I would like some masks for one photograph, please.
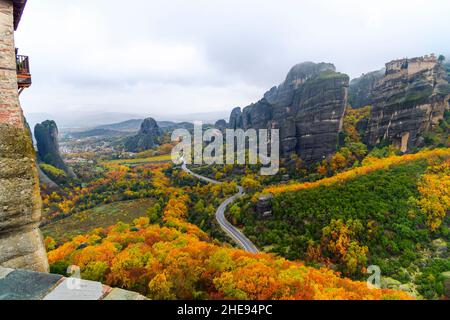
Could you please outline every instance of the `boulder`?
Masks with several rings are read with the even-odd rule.
[[[295,98],[294,105],[298,105],[298,110],[296,115],[297,137],[297,153],[308,163],[312,163],[320,161],[330,156],[336,151],[340,132],[342,131],[343,120],[347,104],[347,99],[349,80],[348,75],[333,72],[329,72],[321,75],[305,83]]]
[[[258,197],[256,207],[256,211],[262,218],[266,218],[272,215],[272,202],[273,196],[270,194],[265,194]]]

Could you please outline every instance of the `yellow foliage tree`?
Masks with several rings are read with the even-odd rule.
[[[450,159],[441,164],[430,168],[427,173],[423,175],[419,183],[418,188],[420,193],[420,197],[417,202],[421,212],[425,215],[428,227],[433,231],[437,230],[442,225],[442,221],[450,211]]]

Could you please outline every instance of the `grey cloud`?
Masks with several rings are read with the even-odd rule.
[[[244,106],[261,97],[265,90],[281,82],[292,65],[302,61],[333,62],[339,70],[355,77],[365,72],[381,68],[386,61],[405,56],[450,52],[450,42],[445,34],[450,28],[450,2],[443,0],[360,1],[356,0],[329,1],[295,0],[276,1],[238,0],[150,0],[135,0],[132,5],[125,5],[121,0],[80,0],[76,1],[40,0],[29,2],[17,35],[17,43],[23,54],[29,54],[31,58],[34,86],[22,96],[26,112],[45,112],[64,109],[83,110],[95,108],[99,111],[123,111],[139,113],[174,114],[225,110],[237,105]]]

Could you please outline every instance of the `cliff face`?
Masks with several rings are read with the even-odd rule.
[[[13,2],[0,0],[0,93],[0,229],[0,265],[5,267],[30,269],[38,271],[48,271],[48,264],[45,250],[40,232],[38,228],[41,216],[41,201],[39,189],[38,174],[35,161],[35,155],[32,145],[30,136],[25,124],[18,97],[16,67],[13,32]]]
[[[385,69],[367,73],[358,78],[354,79],[350,82],[349,91],[349,103],[351,107],[355,109],[363,107],[371,104],[373,91],[380,80],[384,77],[385,73]]]
[[[223,119],[219,119],[221,120],[216,121],[214,125],[215,129],[216,127],[217,129],[222,131],[226,129],[228,125],[226,121]]]
[[[38,174],[35,161],[34,150],[31,143],[31,138],[25,128],[8,126],[2,123],[0,127],[0,243],[0,265],[5,267],[30,269],[38,271],[48,271],[47,259],[41,235],[38,228],[41,217],[41,201],[39,189]]]
[[[53,121],[47,120],[42,123],[35,126],[34,132],[35,138],[37,143],[38,155],[39,160],[43,162],[51,165],[62,170],[71,175],[74,175],[68,168],[64,162],[62,158],[59,150],[58,135],[58,129],[56,123]]]
[[[244,108],[241,115],[239,108],[234,109],[230,117],[230,128],[239,128],[242,121],[242,128],[267,129],[273,128],[280,130],[280,149],[282,156],[287,156],[292,153],[298,153],[306,162],[313,162],[318,161],[334,153],[337,145],[339,132],[342,128],[342,121],[346,106],[349,82],[348,76],[336,72],[333,64],[323,63],[317,64],[310,62],[306,62],[293,67],[282,84],[269,90],[260,101]]]
[[[433,56],[426,56],[418,58],[396,60],[386,64],[386,71],[384,76],[376,85],[371,93],[370,102],[373,107],[366,135],[365,142],[371,147],[384,140],[390,141],[404,153],[414,147],[421,145],[421,135],[438,125],[440,120],[443,119],[445,110],[449,108],[450,92],[450,86],[446,79],[447,75],[443,65]]]
[[[141,125],[140,130],[137,135],[129,138],[125,141],[125,149],[130,152],[139,152],[153,148],[159,143],[159,140],[162,136],[162,131],[159,127],[156,121],[152,118],[146,118]]]
[[[309,80],[319,76],[324,73],[329,72],[335,72],[336,70],[333,64],[325,63],[304,62],[296,65],[289,71],[284,82],[277,87],[274,87],[265,94],[264,96],[270,104],[279,107],[285,107],[292,104],[295,93],[303,84]]]
[[[309,62],[300,64],[293,67],[282,84],[269,90],[260,101],[245,107],[242,111],[238,108],[233,109],[230,118],[229,128],[258,129],[278,128],[280,132],[280,153],[285,157],[294,152],[308,163],[318,162],[336,152],[339,133],[342,129],[342,124],[347,104],[357,108],[369,105],[373,106],[370,119],[364,123],[365,134],[364,141],[371,148],[382,141],[387,140],[403,152],[409,151],[414,147],[420,147],[423,142],[422,135],[435,127],[444,116],[444,112],[449,109],[450,94],[449,75],[449,68],[432,55],[417,58],[396,60],[387,63],[385,69],[368,73],[350,83],[348,76],[337,72],[332,64],[323,63],[317,64]]]
[[[319,161],[332,154],[336,151],[339,133],[342,129],[344,115],[346,111],[349,80],[348,76],[332,72],[324,74],[313,80],[306,83],[298,94],[298,110],[296,118],[297,140],[297,153],[304,159],[309,162]]]
[[[447,76],[446,78],[449,83],[450,81],[450,62],[446,63],[444,65],[445,71],[446,69]]]

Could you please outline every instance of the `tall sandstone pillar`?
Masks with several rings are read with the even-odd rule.
[[[0,265],[4,267],[29,269],[44,272],[48,272],[48,263],[42,237],[38,227],[41,216],[41,202],[38,178],[38,173],[35,161],[35,155],[30,134],[26,128],[18,96],[13,20],[13,2],[9,0],[0,0]]]

